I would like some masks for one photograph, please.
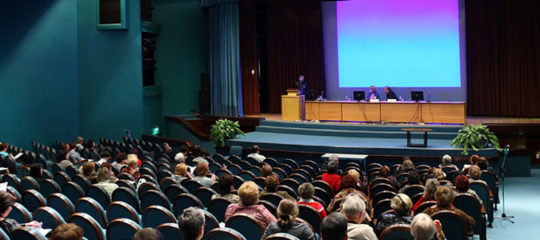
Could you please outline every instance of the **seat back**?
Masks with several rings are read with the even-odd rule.
[[[154,206],[150,206],[143,211],[142,218],[143,227],[150,227],[154,228],[158,226],[163,223],[177,223],[177,221],[174,215],[167,209],[161,206],[155,205]]]
[[[173,185],[169,185],[164,191],[165,194],[169,201],[170,202],[171,202],[180,194],[185,193],[189,193],[189,191],[179,184],[171,184]]]
[[[107,227],[106,234],[107,239],[112,240],[131,240],[133,236],[134,236],[136,232],[142,229],[140,225],[130,219],[121,218],[119,219],[113,220],[113,221],[109,223]]]
[[[318,198],[324,202],[321,202],[325,207],[329,205],[332,199],[332,192],[327,192],[329,191],[322,189],[324,188],[316,187],[315,188],[315,192],[314,196]]]
[[[105,216],[105,211],[97,201],[91,198],[87,197],[83,197],[78,200],[75,205],[75,211],[79,213],[85,213],[93,217],[99,224],[101,228],[105,228],[107,226],[107,222]]]
[[[298,195],[296,191],[292,188],[290,186],[282,185],[278,185],[276,190],[278,191],[282,191],[287,192],[288,195],[295,199],[297,199],[297,195]]]
[[[71,202],[77,202],[78,199],[85,196],[84,190],[77,184],[73,182],[68,182],[63,185],[62,193],[67,197],[69,198]]]
[[[108,222],[112,222],[113,220],[122,218],[129,219],[137,223],[137,224],[141,224],[141,221],[139,215],[138,215],[136,210],[130,205],[124,202],[118,201],[113,201],[107,208],[106,214],[107,216],[107,220]]]
[[[167,209],[170,209],[170,204],[168,200],[164,194],[157,190],[148,190],[142,195],[141,200],[141,209],[145,209],[153,205],[158,205],[163,207]]]
[[[290,234],[286,233],[274,233],[276,234],[272,234],[266,237],[264,240],[300,240],[300,239]]]
[[[9,236],[5,233],[5,231],[0,228],[0,240],[10,240]]]
[[[430,207],[436,205],[437,202],[435,201],[427,201],[423,203],[417,208],[416,212],[415,210],[415,215],[419,213],[425,212],[423,211]]]
[[[12,209],[7,218],[10,218],[15,220],[19,223],[26,223],[31,221],[32,217],[30,212],[21,204],[17,202],[15,202],[15,203],[12,207]]]
[[[47,206],[48,206],[56,210],[64,219],[68,219],[74,211],[75,207],[73,203],[64,195],[61,193],[52,193],[47,199]]]
[[[267,193],[260,197],[261,201],[262,200],[268,201],[276,206],[278,206],[280,202],[283,198],[281,195],[274,193]]]
[[[72,175],[71,180],[76,183],[86,192],[91,185],[91,182],[85,177],[81,174],[74,174],[76,175]]]
[[[177,216],[183,213],[183,210],[189,207],[197,207],[203,209],[204,207],[203,203],[194,195],[190,194],[180,194],[174,199],[173,204],[173,213]]]
[[[385,228],[381,233],[379,239],[382,240],[397,240],[395,239],[404,240],[414,240],[414,237],[411,235],[410,230],[410,225],[406,224],[395,224],[397,225],[392,225]]]
[[[42,234],[40,232],[33,228],[25,227],[20,227],[16,229],[15,230],[15,231],[11,233],[11,238],[14,239],[34,240],[47,240],[47,238]]]
[[[26,176],[22,178],[20,183],[21,185],[21,192],[31,189],[39,190],[40,188],[39,183],[33,177],[29,176]]]
[[[163,235],[163,239],[166,240],[184,240],[183,232],[179,229],[178,224],[174,223],[164,223],[159,225],[156,229]]]
[[[193,193],[202,186],[198,181],[191,179],[190,180],[184,181],[183,180],[182,184],[190,193]]]
[[[216,199],[211,200],[208,206],[207,210],[214,215],[219,222],[224,222],[226,209],[227,209],[228,205],[232,204],[232,201],[228,199],[220,197],[214,198]]]
[[[204,206],[208,206],[208,205],[210,202],[213,195],[217,194],[217,192],[210,188],[204,187],[200,187],[202,188],[197,189],[194,194],[202,203]]]
[[[392,199],[396,194],[396,193],[392,191],[388,191],[386,190],[378,193],[374,196],[372,198],[372,204],[373,206],[377,204],[379,202],[385,199]]]
[[[57,227],[57,226],[65,223],[65,221],[63,217],[54,209],[50,207],[44,206],[46,207],[41,207],[37,209],[33,212],[33,220],[38,222],[42,222],[42,228],[49,229],[53,229]]]
[[[46,198],[50,196],[51,194],[61,192],[61,188],[59,184],[57,183],[52,179],[44,179],[43,181],[42,179],[40,186],[41,194]]]
[[[262,224],[253,217],[245,214],[235,214],[228,219],[226,223],[226,227],[234,229],[241,233],[245,238],[250,239],[261,239],[265,229]]]
[[[470,182],[470,189],[474,190],[482,201],[482,205],[483,204],[486,211],[490,211],[490,191],[488,187],[484,182],[476,180],[474,180]]]
[[[38,207],[46,206],[46,200],[41,194],[41,193],[34,189],[30,189],[23,192],[22,197],[22,202],[25,207],[31,212],[35,211]]]
[[[54,176],[54,180],[63,188],[66,183],[70,181],[71,181],[71,179],[65,172],[61,171],[60,172],[56,172]]]
[[[205,240],[246,240],[246,239],[242,234],[235,230],[230,228],[218,228],[210,231],[211,232],[206,233]]]
[[[216,228],[218,228],[220,227],[219,222],[215,216],[211,213],[205,210],[204,212],[205,216],[205,226],[204,233],[206,233]]]
[[[445,210],[434,213],[431,216],[433,220],[438,220],[442,223],[442,227],[446,237],[446,239],[451,240],[461,240],[467,238],[467,229],[465,224],[459,216],[453,212],[448,210]]]
[[[370,197],[373,196],[374,196],[378,193],[382,191],[396,191],[393,186],[387,183],[381,183],[379,184],[373,185],[369,190]]]
[[[297,207],[299,207],[299,218],[300,218],[308,222],[313,228],[316,233],[319,233],[320,231],[321,216],[317,210],[310,206],[301,204]]]
[[[115,189],[112,195],[112,201],[121,201],[126,203],[133,207],[139,213],[141,212],[140,209],[138,197],[134,191],[128,188],[124,187],[120,187],[116,189]]]
[[[419,193],[423,193],[425,189],[424,185],[416,184],[415,185],[411,185],[404,188],[402,192],[404,193],[411,198],[417,194]]]
[[[453,203],[454,207],[458,208],[473,218],[474,218],[476,224],[473,226],[474,234],[480,234],[481,228],[483,221],[481,210],[482,205],[480,203],[476,198],[469,194],[465,193],[460,193],[455,196]]]
[[[79,213],[75,213],[69,218],[68,222],[74,223],[75,224],[82,228],[84,232],[84,237],[88,240],[105,240],[105,233],[98,222],[91,216],[89,214],[83,213],[77,212]]]
[[[111,197],[110,197],[108,192],[102,187],[97,185],[92,185],[88,188],[87,195],[87,196],[94,199],[100,204],[102,208],[106,208],[110,203],[111,201]]]

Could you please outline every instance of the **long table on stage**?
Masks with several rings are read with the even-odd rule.
[[[445,123],[466,124],[466,102],[445,102],[441,101],[433,102],[414,102],[410,101],[388,102],[369,102],[347,101],[305,101],[305,120],[312,120],[335,121],[353,121],[376,122],[410,122],[433,123]]]

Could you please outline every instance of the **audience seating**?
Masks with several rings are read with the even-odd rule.
[[[470,216],[475,219],[475,224],[473,228],[475,234],[479,234],[481,240],[486,240],[486,217],[485,210],[483,213],[481,203],[477,199],[471,195],[466,193],[462,193],[456,195],[453,202],[454,207],[458,208]]]
[[[234,229],[241,233],[245,238],[250,239],[261,239],[265,229],[260,222],[253,217],[245,214],[235,214],[229,218],[226,222],[226,227]]]
[[[139,201],[137,196],[134,191],[128,188],[124,187],[118,187],[113,193],[112,197],[112,201],[119,201],[124,202],[131,206],[139,213],[141,213],[141,211],[139,205]]]
[[[144,209],[142,216],[142,221],[143,227],[150,227],[154,228],[158,226],[163,223],[169,223],[167,222],[177,223],[176,217],[167,209],[161,206],[155,205],[151,206],[148,206],[150,207]]]
[[[179,195],[174,199],[173,204],[173,212],[175,216],[182,214],[183,210],[189,207],[197,207],[203,209],[204,207],[203,203],[196,197],[193,195],[184,193]]]
[[[396,239],[403,240],[414,240],[414,237],[411,235],[410,230],[410,225],[402,224],[396,224],[388,227],[383,230],[380,235],[379,240],[398,240]]]
[[[124,218],[125,219],[129,219],[140,225],[141,223],[141,218],[138,214],[136,210],[130,205],[124,202],[120,201],[115,201],[108,205],[106,212],[107,219],[108,220],[106,221],[111,222],[116,219]]]
[[[52,193],[47,199],[47,206],[51,207],[57,211],[64,219],[68,219],[74,212],[75,211],[75,207],[74,205],[64,194],[60,193]]]
[[[242,234],[235,230],[230,228],[218,228],[212,230],[206,234],[205,239],[206,240],[247,240]]]
[[[219,222],[224,222],[226,209],[228,205],[232,204],[232,202],[228,199],[220,197],[218,197],[210,201],[208,207],[208,211],[211,213],[216,217]]]
[[[0,228],[0,240],[10,240],[9,236]]]
[[[75,207],[75,212],[81,213],[85,213],[91,216],[92,216],[92,218],[98,222],[101,227],[104,228],[107,226],[107,221],[105,215],[105,211],[97,201],[91,198],[87,197],[82,197],[76,202]]]
[[[19,223],[26,223],[31,221],[32,220],[32,216],[30,212],[26,209],[26,207],[21,204],[17,202],[12,206],[12,209],[7,218],[10,218],[15,220]]]
[[[446,210],[442,210],[431,215],[433,220],[438,220],[442,223],[442,227],[446,237],[446,239],[451,240],[458,240],[467,239],[467,228],[462,220],[458,215],[451,211]]]
[[[54,209],[50,207],[44,206],[46,207],[41,207],[37,209],[33,212],[33,220],[38,222],[42,222],[42,227],[46,229],[53,229],[57,227],[57,226],[65,223],[65,221],[63,217]]]
[[[304,205],[299,205],[299,212],[298,217],[304,220],[310,224],[313,228],[316,233],[319,233],[320,231],[321,216],[318,211],[314,208],[310,206]]]
[[[88,240],[104,240],[105,238],[105,233],[98,222],[91,216],[89,214],[83,213],[77,212],[79,213],[75,213],[69,218],[68,222],[74,223],[75,224],[82,228],[84,232],[84,237]]]
[[[14,239],[34,240],[47,240],[47,238],[42,234],[36,230],[32,228],[28,227],[19,227],[11,234],[11,238]]]
[[[25,207],[31,212],[35,211],[38,207],[46,206],[46,199],[42,196],[40,192],[34,189],[30,189],[23,192],[22,197],[22,202]]]
[[[163,240],[184,240],[184,238],[183,234],[176,223],[163,223],[156,227],[156,228],[163,236]]]
[[[133,236],[134,236],[136,232],[142,229],[140,225],[130,219],[121,218],[117,219],[116,219],[109,223],[106,229],[106,236],[108,240],[131,240]]]

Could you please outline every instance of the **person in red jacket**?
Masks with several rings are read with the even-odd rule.
[[[323,173],[321,180],[329,184],[333,191],[335,193],[339,192],[340,188],[341,188],[340,183],[341,185],[341,175],[337,174],[339,166],[337,161],[332,161],[328,163],[327,168],[327,173]]]
[[[300,200],[298,202],[299,205],[306,205],[310,206],[314,208],[318,211],[321,216],[321,220],[322,219],[326,217],[326,212],[324,206],[320,203],[313,200],[314,193],[315,191],[314,187],[311,183],[307,182],[308,183],[304,183],[299,186],[298,191],[300,196]]]

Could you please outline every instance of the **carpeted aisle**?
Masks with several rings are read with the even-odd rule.
[[[540,239],[540,169],[531,169],[531,177],[518,177],[506,178],[506,214],[514,216],[515,225],[500,219],[495,219],[493,225],[495,229],[488,229],[487,234],[487,239],[500,240],[519,240]],[[502,204],[499,204],[499,211],[495,212],[495,216],[501,215],[502,211]]]

